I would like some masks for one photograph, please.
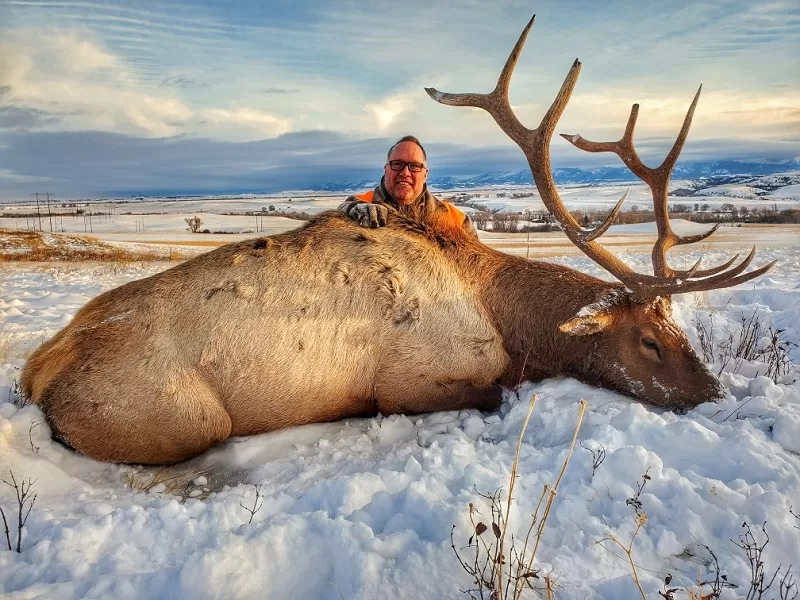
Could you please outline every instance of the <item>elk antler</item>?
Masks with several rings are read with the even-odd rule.
[[[424,89],[437,102],[448,105],[476,107],[486,110],[503,130],[522,150],[528,162],[543,203],[561,225],[569,239],[588,256],[627,286],[640,299],[663,295],[715,289],[743,283],[764,273],[774,265],[774,261],[751,272],[743,273],[755,256],[755,247],[739,265],[732,266],[738,256],[719,266],[701,270],[699,261],[688,271],[675,271],[668,266],[665,253],[673,246],[697,242],[711,235],[720,225],[702,234],[691,236],[679,236],[672,231],[667,210],[668,185],[671,174],[686,139],[700,91],[696,95],[673,147],[660,166],[655,169],[644,166],[633,146],[633,132],[638,112],[638,105],[633,106],[623,137],[618,142],[592,142],[577,135],[561,135],[577,147],[590,152],[610,151],[617,154],[634,174],[651,188],[659,235],[652,252],[654,275],[637,273],[596,241],[610,227],[620,210],[627,194],[622,197],[602,224],[592,229],[583,228],[568,211],[559,196],[552,173],[549,147],[557,122],[565,109],[580,73],[581,64],[576,58],[555,99],[536,129],[528,129],[518,119],[511,108],[508,93],[512,73],[535,19],[535,14],[522,32],[503,68],[494,90],[487,94],[464,93],[460,94],[444,93],[431,88]]]

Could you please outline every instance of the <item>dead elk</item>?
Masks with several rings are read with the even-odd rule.
[[[474,407],[490,411],[499,405],[502,385],[557,376],[570,376],[668,408],[688,408],[720,395],[721,386],[696,356],[683,332],[671,320],[669,294],[723,287],[751,279],[772,265],[744,274],[753,254],[739,265],[677,272],[666,266],[665,253],[670,246],[702,239],[675,236],[666,215],[666,184],[688,130],[696,98],[676,144],[659,169],[642,166],[631,144],[635,110],[621,141],[598,145],[573,136],[573,143],[587,150],[613,150],[652,187],[660,235],[653,252],[655,276],[636,274],[596,242],[614,218],[593,231],[580,228],[561,203],[550,171],[549,143],[581,66],[577,61],[538,129],[528,130],[519,123],[508,105],[508,82],[532,21],[521,35],[492,94],[430,94],[441,103],[484,107],[526,154],[542,199],[573,242],[622,282],[605,282],[559,265],[522,259],[487,248],[468,229],[453,232],[391,214],[387,227],[368,231],[338,212],[323,214],[296,231],[224,246],[148,278],[132,282],[98,296],[79,311],[71,323],[38,350],[25,365],[22,390],[42,408],[55,436],[95,460],[159,464],[183,461],[228,438],[351,416],[438,411]]]

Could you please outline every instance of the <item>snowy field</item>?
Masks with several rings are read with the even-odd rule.
[[[296,227],[300,222],[288,218],[246,215],[271,208],[276,211],[316,213],[337,208],[347,194],[310,196],[308,192],[301,192],[290,198],[285,195],[273,196],[186,198],[181,200],[159,199],[131,199],[113,203],[96,202],[68,207],[51,204],[53,232],[88,234],[110,241],[152,242],[169,231],[173,241],[226,243],[236,240],[230,235],[275,234]],[[609,210],[627,192],[625,211],[635,207],[643,211],[652,209],[651,192],[645,184],[638,182],[559,186],[560,195],[569,210]],[[758,188],[730,185],[708,188],[708,196],[690,197],[670,197],[670,203],[707,205],[712,212],[727,203],[739,206],[795,209],[800,207],[800,185],[789,185],[757,197]],[[435,192],[444,198],[463,193],[473,196],[469,201],[495,211],[546,212],[534,187],[517,186],[510,188],[475,189]],[[39,228],[39,219],[0,217],[0,229],[14,229]],[[36,214],[36,203],[0,204],[0,213],[8,215]],[[184,219],[199,216],[203,222],[202,229],[208,229],[211,234],[190,234]],[[51,224],[46,205],[40,207],[42,215],[41,228],[49,233]],[[78,208],[95,213],[91,219],[74,213]],[[673,185],[678,188],[691,182],[675,181]],[[512,194],[533,194],[520,198],[511,198]],[[464,212],[474,212],[470,207],[463,207]]]
[[[673,587],[697,589],[696,580],[715,580],[717,561],[725,582],[720,598],[744,598],[749,590],[750,566],[744,551],[735,545],[748,523],[761,543],[763,522],[770,538],[762,557],[768,577],[781,565],[781,571],[766,598],[778,598],[778,583],[789,564],[800,567],[800,517],[800,478],[800,294],[800,249],[786,233],[761,249],[757,263],[778,258],[780,263],[770,274],[736,288],[674,297],[674,316],[700,351],[694,320],[713,324],[717,343],[741,333],[740,318],[756,311],[788,341],[792,372],[775,383],[763,375],[767,366],[756,361],[733,361],[724,366],[721,379],[730,392],[719,404],[704,404],[684,415],[652,409],[615,393],[567,380],[550,380],[507,392],[500,413],[459,412],[412,417],[357,419],[232,440],[183,465],[164,470],[103,464],[84,458],[51,441],[40,409],[14,405],[15,384],[28,353],[66,324],[86,301],[108,289],[166,268],[162,265],[0,265],[0,478],[33,479],[36,501],[25,526],[21,553],[0,550],[0,594],[4,599],[281,598],[315,599],[462,598],[472,585],[450,546],[451,527],[463,558],[468,556],[470,502],[491,523],[485,494],[508,489],[509,473],[528,406],[534,392],[540,397],[522,442],[509,531],[517,542],[524,537],[544,484],[554,482],[566,456],[582,397],[589,402],[579,439],[543,533],[534,568],[554,581],[556,598],[569,600],[640,598],[623,551],[603,538],[613,534],[627,545],[636,528],[636,512],[629,502],[646,472],[650,478],[638,498],[647,520],[633,542],[633,554],[646,598],[658,600],[668,573]],[[16,543],[14,490],[0,482],[0,504],[11,522],[11,542]],[[583,256],[552,259],[601,277],[599,269]],[[648,270],[648,254],[636,251],[620,255],[639,270]],[[706,250],[709,266],[726,254],[713,247]],[[525,597],[545,598],[541,578]],[[593,454],[603,447],[606,457],[593,473]],[[699,249],[682,257],[685,264],[701,255]],[[742,248],[753,241],[741,235]]]

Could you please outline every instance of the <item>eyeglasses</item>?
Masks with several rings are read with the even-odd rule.
[[[403,170],[407,166],[410,172],[415,173],[421,172],[422,170],[426,168],[424,163],[416,162],[408,162],[400,160],[392,160],[387,163],[392,170],[399,172]]]

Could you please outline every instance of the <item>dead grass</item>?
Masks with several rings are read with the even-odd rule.
[[[31,341],[30,337],[24,337],[0,330],[0,362],[6,362],[18,360],[27,360],[30,356],[44,341],[44,337],[38,340]]]
[[[152,249],[136,251],[120,247],[89,237],[60,234],[48,234],[37,232],[0,229],[0,263],[9,262],[78,262],[89,261],[118,263],[135,262],[149,262],[182,261],[194,255],[170,249],[163,251]]]
[[[149,467],[139,466],[123,471],[121,475],[125,485],[135,491],[145,493],[162,493],[187,498],[194,489],[199,489],[202,494],[190,496],[197,499],[202,499],[209,494],[202,488],[193,486],[193,481],[199,477],[208,473],[211,469],[203,469],[187,471],[178,471],[173,467]]]
[[[231,241],[207,240],[191,240],[187,241],[185,240],[181,241],[173,240],[142,240],[137,243],[156,245],[184,246],[189,247],[219,247],[231,243]]]
[[[535,595],[544,594],[546,598],[552,598],[554,584],[551,573],[545,574],[534,568],[534,562],[555,497],[573,452],[586,407],[586,401],[581,399],[579,414],[569,450],[555,483],[545,485],[524,538],[516,540],[512,534],[509,543],[506,538],[513,501],[513,494],[523,437],[538,397],[534,394],[521,430],[509,479],[509,490],[504,508],[500,489],[493,494],[477,494],[489,503],[491,528],[482,521],[476,522],[476,516],[483,516],[473,502],[469,506],[469,517],[471,524],[471,533],[466,546],[457,547],[454,540],[455,524],[451,530],[451,546],[461,567],[469,576],[474,587],[462,591],[475,600],[521,600],[528,590]]]

